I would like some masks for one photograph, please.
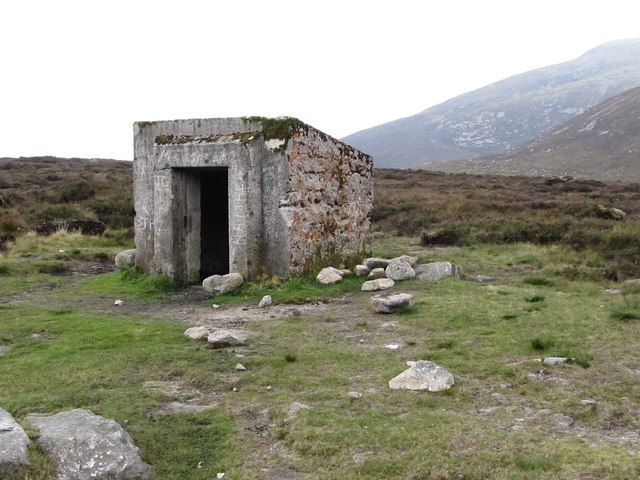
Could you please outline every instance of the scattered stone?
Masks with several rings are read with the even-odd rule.
[[[238,371],[246,371],[247,369],[243,364],[239,363],[237,363],[235,367],[235,370]]]
[[[506,389],[511,388],[512,385],[507,383],[502,383],[504,384],[500,384],[500,388],[502,389]]]
[[[273,301],[271,296],[270,295],[266,295],[260,300],[259,305],[260,308],[264,308],[272,305]]]
[[[491,398],[499,403],[506,403],[508,399],[507,398],[505,395],[498,393],[492,393],[491,396]]]
[[[212,344],[213,348],[221,348],[228,346],[244,345],[247,340],[247,335],[243,332],[236,330],[218,330],[211,333],[207,336],[207,341]]]
[[[114,305],[116,306],[120,306],[124,305],[124,302],[122,300],[118,299],[114,301]]]
[[[586,400],[582,400],[579,402],[583,405],[596,405],[599,403],[595,400],[591,399],[584,399]]]
[[[376,313],[393,313],[407,307],[411,304],[413,298],[412,294],[398,293],[396,294],[382,294],[376,295],[371,298],[371,306]]]
[[[459,274],[458,269],[449,262],[433,262],[431,263],[419,265],[414,269],[420,280],[428,282],[436,282],[448,277],[454,276],[459,279]]]
[[[353,460],[355,464],[360,466],[363,465],[367,458],[370,454],[369,452],[365,453],[364,452],[362,453],[355,453],[352,457]]]
[[[399,281],[414,278],[416,274],[414,270],[408,262],[400,260],[401,261],[394,261],[387,266],[385,270],[385,276],[395,281]]]
[[[328,267],[322,269],[318,274],[316,278],[316,282],[325,285],[332,284],[342,280],[342,272],[332,267]]]
[[[0,345],[0,356],[2,356],[6,354],[10,349],[8,346]]]
[[[367,277],[368,279],[373,280],[377,279],[384,278],[386,277],[385,270],[384,268],[373,268],[369,273]]]
[[[122,270],[125,269],[130,268],[135,266],[136,253],[136,249],[130,249],[118,253],[115,258],[115,264],[117,268]]]
[[[550,365],[559,365],[567,363],[570,359],[563,357],[547,357],[543,359],[543,363]]]
[[[48,417],[27,416],[27,421],[41,432],[37,442],[44,452],[52,458],[56,467],[58,479],[71,480],[101,479],[126,480],[149,479],[152,468],[140,459],[138,452],[129,435],[113,420],[103,418],[86,410],[76,409]]]
[[[364,260],[363,264],[367,266],[369,269],[373,270],[377,268],[380,268],[384,269],[388,266],[391,261],[391,260],[384,259],[378,258],[368,258]]]
[[[160,414],[191,413],[198,413],[210,409],[215,408],[219,405],[215,404],[209,405],[200,405],[187,403],[175,402],[168,402],[160,405],[152,409],[152,413]]]
[[[563,426],[568,426],[572,425],[575,421],[574,419],[565,415],[561,414],[556,414],[551,418],[557,423]]]
[[[401,256],[391,259],[390,263],[392,263],[400,261],[409,263],[410,266],[413,267],[416,265],[418,259],[417,255],[416,257],[407,255],[401,255]]]
[[[311,407],[302,403],[298,402],[292,402],[290,405],[288,413],[289,417],[292,417],[296,415],[300,410],[305,409],[310,409]]]
[[[406,362],[411,367],[389,381],[389,385],[391,389],[426,390],[433,392],[437,392],[448,389],[455,383],[453,375],[442,367],[430,361],[420,360],[416,362]]]
[[[381,324],[381,328],[387,329],[388,328],[395,328],[398,326],[398,322],[394,321],[390,321],[388,322],[384,322]]]
[[[480,274],[478,275],[470,275],[466,276],[467,280],[479,283],[488,283],[496,281],[496,279],[492,277],[485,275]]]
[[[622,290],[616,289],[606,289],[605,288],[604,293],[615,295],[618,295],[622,293]]]
[[[383,347],[392,350],[397,350],[399,347],[399,345],[397,344],[388,344]]]
[[[202,326],[198,326],[194,327],[191,327],[184,331],[184,336],[192,340],[197,340],[207,338],[210,332],[209,328]]]
[[[355,275],[358,276],[364,276],[369,274],[371,270],[370,268],[365,265],[356,265],[354,269]]]
[[[352,275],[352,272],[350,270],[346,269],[340,269],[339,271],[341,272],[343,277]]]
[[[492,414],[499,408],[494,406],[495,407],[490,407],[482,409],[479,409],[478,412],[480,415],[487,416]]]
[[[347,395],[350,399],[358,399],[362,398],[363,394],[359,392],[348,392]]]
[[[244,282],[242,275],[236,272],[223,275],[215,275],[205,278],[202,284],[204,290],[215,295],[222,295],[230,293],[242,286]]]
[[[8,412],[0,407],[0,473],[10,475],[16,471],[19,467],[29,465],[28,454],[28,450],[29,438],[21,427]]]
[[[392,279],[386,278],[379,278],[374,280],[370,280],[363,283],[362,288],[361,286],[362,291],[375,291],[384,290],[392,287],[396,284]]]
[[[219,309],[220,307],[220,305],[218,304],[213,304],[210,306],[214,309]]]

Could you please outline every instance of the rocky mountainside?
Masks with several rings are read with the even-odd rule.
[[[605,180],[615,180],[640,182],[640,87],[636,87],[608,99],[575,118],[552,128],[535,138],[501,155],[481,157],[473,160],[445,162],[425,165],[425,168],[448,172],[463,172],[489,174],[543,176],[569,176]]]
[[[345,137],[344,141],[373,156],[376,167],[409,167],[455,159],[470,159],[485,155],[502,153],[531,139],[546,130],[580,114],[611,96],[640,85],[640,38],[607,43],[589,51],[577,59],[516,75],[454,98],[412,116],[377,126]]]

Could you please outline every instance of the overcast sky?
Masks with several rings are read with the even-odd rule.
[[[640,37],[640,3],[635,0],[540,0],[534,1],[494,0],[306,0],[125,0],[95,1],[87,0],[2,0],[0,18],[2,69],[0,77],[0,157],[45,155],[132,160],[132,123],[136,121],[259,115],[296,117],[338,138],[373,126],[413,114],[458,95],[515,74],[576,58],[599,44],[618,39]]]

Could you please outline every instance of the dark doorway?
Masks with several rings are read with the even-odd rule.
[[[200,171],[201,237],[200,279],[216,274],[229,274],[229,226],[228,175],[228,168],[205,170]]]

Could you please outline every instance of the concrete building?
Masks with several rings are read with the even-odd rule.
[[[134,124],[134,180],[136,265],[147,272],[167,275],[182,284],[196,283],[210,275],[238,272],[248,281],[267,275],[284,278],[330,265],[352,265],[369,253],[370,215],[373,197],[372,158],[294,118],[251,118],[236,118],[138,122]]]

